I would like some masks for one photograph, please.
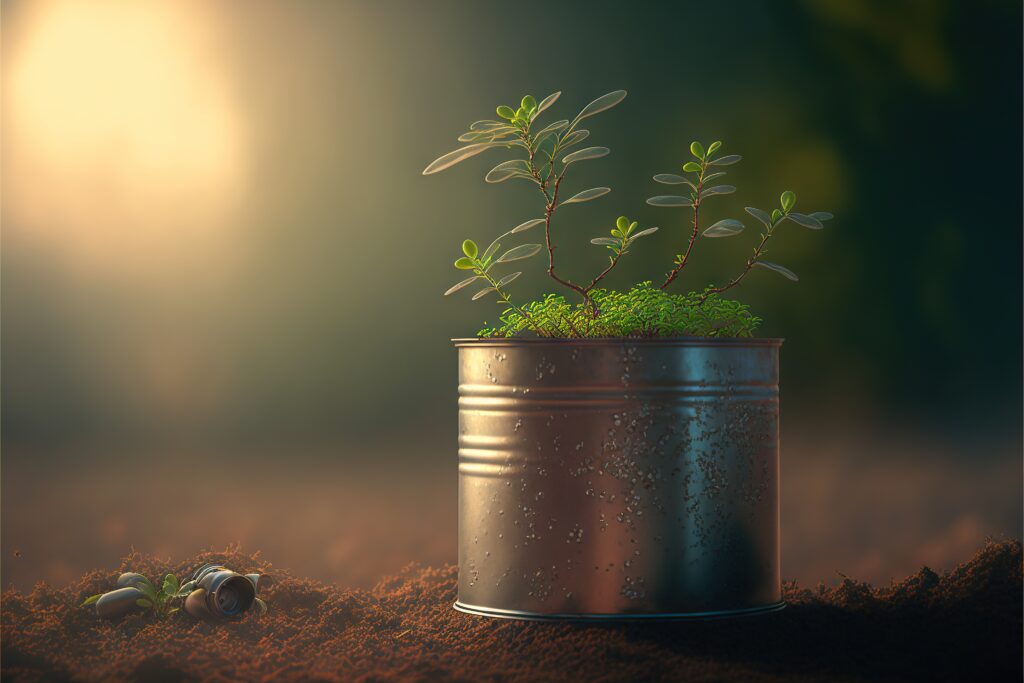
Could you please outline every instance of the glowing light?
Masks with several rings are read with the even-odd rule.
[[[173,2],[68,2],[59,0],[28,7],[31,14],[17,18],[13,38],[5,103],[5,192],[14,226],[55,243],[97,254],[110,251],[111,243],[145,245],[189,235],[187,222],[209,226],[225,223],[214,218],[228,206],[241,171],[239,122],[223,76],[223,60],[206,31],[212,23],[200,14],[202,6]]]

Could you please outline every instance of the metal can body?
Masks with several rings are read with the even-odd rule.
[[[530,619],[598,619],[710,617],[778,609],[782,606],[779,567],[779,440],[778,357],[781,339],[684,339],[532,340],[456,340],[459,354],[459,584],[457,609],[477,614]]]

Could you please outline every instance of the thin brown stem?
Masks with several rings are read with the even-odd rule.
[[[588,293],[606,276],[614,269],[621,257],[622,252],[620,251],[612,258],[608,267],[607,267],[590,282],[585,288]]]
[[[765,251],[766,244],[772,235],[772,231],[778,222],[773,225],[769,226],[763,235],[761,241],[754,251],[754,255],[748,258],[742,271],[737,276],[721,287],[710,288],[706,289],[697,302],[697,305],[702,305],[711,294],[721,293],[741,284],[742,281]]]
[[[546,188],[542,186],[541,191],[546,201],[545,214],[545,244],[549,256],[548,275],[557,282],[581,295],[585,303],[595,309],[593,302],[586,289],[571,281],[561,277],[555,272],[554,253],[556,247],[552,239],[551,228],[551,219],[557,207],[559,189],[565,173],[565,168],[556,178],[550,194]],[[539,176],[531,161],[530,165],[533,173]]]
[[[702,189],[704,176],[707,168],[706,162],[701,161],[701,170],[695,192],[696,196],[693,203],[693,228],[686,251],[680,259],[675,268],[668,274],[666,279],[660,288],[662,290],[666,289],[678,276],[687,263],[699,233],[699,209],[701,200],[700,193]]]

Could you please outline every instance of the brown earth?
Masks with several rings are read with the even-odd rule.
[[[717,681],[971,681],[1022,680],[1022,554],[1020,541],[987,543],[974,558],[941,576],[926,568],[903,581],[878,589],[846,578],[835,588],[802,589],[791,583],[784,588],[790,606],[779,614],[721,621],[594,625],[531,623],[477,618],[452,611],[457,568],[411,566],[369,590],[345,590],[281,572],[259,557],[234,550],[204,553],[184,563],[171,563],[136,554],[126,557],[118,570],[93,571],[63,590],[40,584],[28,595],[11,589],[2,594],[2,671],[4,681],[361,681],[588,681],[592,682],[670,680]],[[89,609],[77,607],[84,597],[110,588],[120,571],[131,569],[153,577],[171,571],[180,574],[207,561],[219,561],[239,570],[269,572],[275,580],[261,593],[270,605],[269,614],[233,624],[195,623],[181,611],[162,621],[135,615],[117,623],[100,622]]]

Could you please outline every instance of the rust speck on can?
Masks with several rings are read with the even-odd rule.
[[[459,610],[483,615],[535,619],[707,618],[780,609],[778,483],[779,459],[778,340],[700,339],[637,340],[456,340],[459,354]]]

